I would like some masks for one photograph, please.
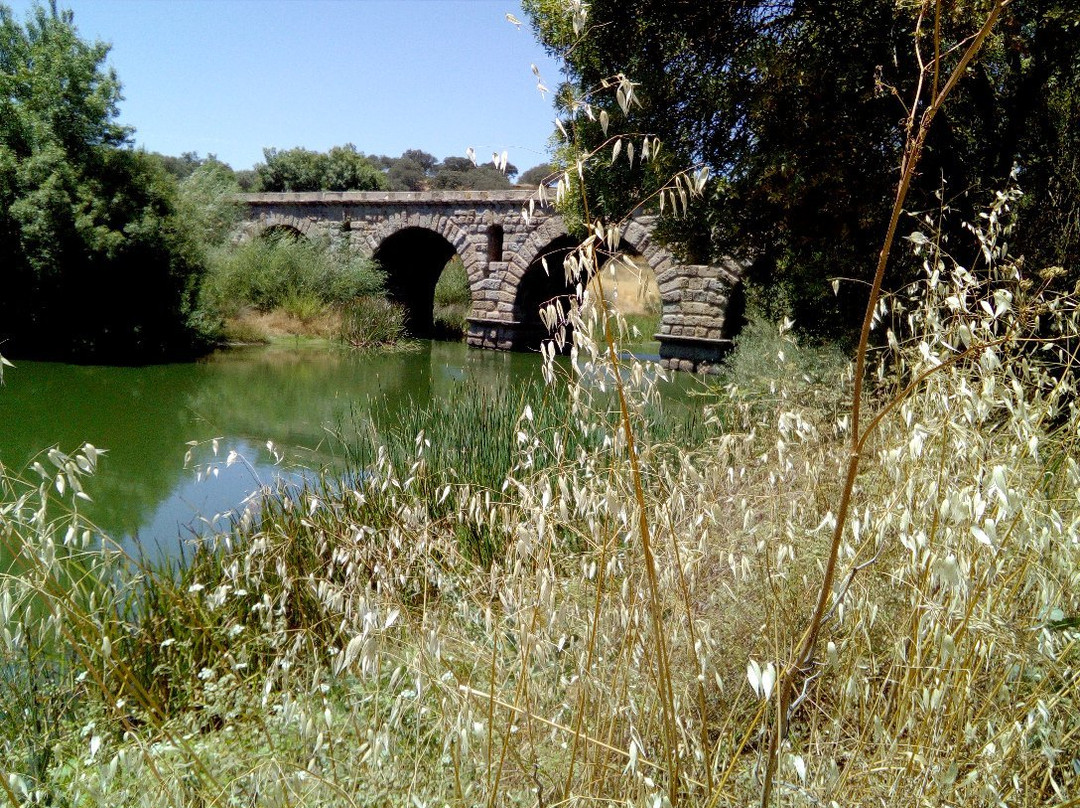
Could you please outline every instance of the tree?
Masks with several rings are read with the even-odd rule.
[[[299,147],[282,151],[272,147],[263,149],[265,163],[255,165],[257,191],[270,192],[306,192],[323,190],[323,182],[327,167],[327,158],[323,154]]]
[[[442,163],[436,166],[432,186],[439,189],[468,190],[503,190],[511,187],[511,180],[518,172],[517,168],[511,164],[505,165],[505,170],[501,170],[492,163],[475,164],[467,157],[449,156],[444,159]]]
[[[389,189],[395,191],[419,191],[426,190],[429,186],[438,161],[434,156],[417,149],[411,149],[405,151],[400,158],[381,158],[387,163],[387,179]]]
[[[212,155],[205,158],[200,158],[197,152],[190,151],[183,153],[178,157],[156,153],[150,153],[160,161],[166,171],[180,181],[186,179],[207,161],[217,159]]]
[[[244,214],[244,206],[235,196],[241,191],[235,175],[230,167],[211,156],[204,161],[179,184],[178,208],[181,216],[199,244],[206,248],[211,248],[225,243],[234,233]]]
[[[0,273],[0,340],[9,354],[83,359],[104,357],[144,361],[192,349],[198,341],[196,295],[202,272],[197,245],[176,215],[176,182],[155,158],[129,148],[130,129],[115,123],[121,87],[114,72],[103,66],[109,47],[99,42],[91,45],[78,38],[71,13],[35,7],[21,26],[7,7],[0,4]]]
[[[554,165],[550,163],[543,163],[524,171],[518,178],[516,183],[520,186],[538,186],[558,173]]]
[[[863,283],[844,283],[835,298],[829,281],[837,276],[865,281],[872,272],[904,139],[902,99],[910,98],[919,71],[910,45],[916,14],[941,12],[938,22],[946,49],[956,44],[980,11],[980,4],[899,3],[894,0],[722,0],[706,3],[641,0],[631,15],[617,0],[590,2],[586,37],[577,38],[564,4],[555,0],[525,0],[526,11],[545,48],[566,60],[572,84],[558,93],[562,111],[585,100],[617,120],[615,100],[587,92],[621,71],[634,81],[637,100],[622,128],[604,133],[598,122],[585,120],[573,148],[589,150],[616,134],[658,134],[669,157],[663,168],[701,162],[718,177],[709,199],[687,223],[663,232],[683,252],[702,261],[727,254],[752,261],[751,281],[792,310],[802,327],[827,337],[852,333],[866,292]],[[1080,251],[1080,141],[1077,137],[1080,72],[1080,9],[1065,0],[1017,0],[1008,7],[984,54],[939,116],[929,137],[921,172],[909,197],[911,211],[936,211],[946,204],[969,219],[992,192],[1003,187],[1016,164],[1028,199],[1019,229],[1030,263],[1076,266]],[[611,181],[588,182],[597,210],[621,210],[631,194],[647,193],[655,180],[640,169]],[[900,283],[914,267],[900,264],[892,283]],[[969,236],[960,230],[947,234],[957,248]]]
[[[353,191],[378,190],[385,187],[385,178],[379,167],[350,144],[334,147],[326,154],[299,147],[287,150],[264,148],[265,163],[255,165],[256,190],[270,192]]]
[[[327,155],[327,162],[323,183],[323,189],[337,191],[366,190],[376,190],[385,187],[385,178],[380,169],[361,153],[358,152],[353,144],[349,143],[344,146],[338,146],[331,148]]]

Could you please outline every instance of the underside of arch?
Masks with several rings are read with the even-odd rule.
[[[308,219],[289,215],[275,214],[262,217],[256,222],[251,235],[257,238],[279,234],[287,234],[299,237],[307,237],[312,224]]]

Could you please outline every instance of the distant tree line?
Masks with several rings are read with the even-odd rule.
[[[512,188],[519,169],[509,162],[502,171],[492,163],[477,163],[464,156],[449,156],[440,161],[433,155],[418,149],[407,150],[399,157],[366,155],[350,143],[337,146],[324,153],[301,148],[283,150],[264,148],[264,162],[256,165],[249,177],[237,176],[245,190],[273,192],[290,191],[353,191],[376,190],[399,191],[449,190],[496,190]],[[552,170],[546,164],[527,171],[520,181],[524,184],[536,184]]]
[[[234,171],[211,154],[201,159],[196,152],[185,152],[178,157],[154,153],[166,171],[180,181],[186,180],[200,167],[215,164],[230,172],[241,192],[359,191],[372,190],[405,191],[441,190],[495,190],[513,188],[515,177],[517,187],[535,187],[553,176],[555,169],[546,162],[519,174],[516,166],[508,163],[503,171],[491,163],[475,163],[466,157],[450,156],[440,162],[435,156],[418,149],[407,150],[399,157],[366,155],[349,142],[323,153],[303,148],[283,149],[264,148],[264,161],[252,169]]]

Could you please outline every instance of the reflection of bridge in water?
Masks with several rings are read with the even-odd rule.
[[[309,237],[325,237],[332,242],[347,239],[354,248],[377,259],[386,271],[390,295],[408,308],[413,333],[424,334],[431,330],[435,283],[446,262],[455,254],[460,256],[469,278],[472,300],[467,341],[474,347],[508,350],[536,348],[546,332],[539,317],[540,304],[573,290],[565,282],[561,262],[577,246],[557,212],[537,208],[527,224],[521,213],[534,192],[524,190],[491,191],[264,193],[241,196],[249,210],[243,233],[250,238],[274,230],[290,230]],[[629,221],[623,229],[620,251],[643,258],[656,275],[662,306],[659,330],[660,356],[666,367],[684,370],[713,369],[731,340],[724,318],[739,279],[739,266],[731,260],[720,266],[684,265],[650,238],[655,216],[643,215]]]

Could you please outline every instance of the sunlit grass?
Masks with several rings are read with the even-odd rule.
[[[90,454],[54,455],[24,482],[4,475],[0,536],[21,567],[0,580],[0,714],[1,789],[12,804],[135,805],[488,805],[625,804],[747,805],[758,799],[779,674],[800,640],[827,551],[838,472],[848,455],[850,369],[836,352],[798,346],[789,327],[754,319],[696,420],[658,410],[651,369],[587,343],[578,327],[576,364],[548,364],[553,383],[514,390],[461,386],[430,406],[357,414],[356,437],[347,438],[351,473],[266,493],[229,528],[187,547],[184,563],[167,570],[133,566],[71,512],[72,493],[89,486]],[[1068,806],[1080,781],[1080,519],[1075,368],[1068,350],[1078,337],[1077,300],[1055,292],[1052,274],[1033,280],[1000,250],[991,266],[972,271],[940,252],[927,257],[947,267],[883,309],[884,344],[873,406],[884,415],[864,456],[823,635],[781,744],[775,805],[908,805],[916,791],[927,804]],[[643,486],[635,487],[616,379],[622,380]],[[668,725],[657,669],[674,708]]]

